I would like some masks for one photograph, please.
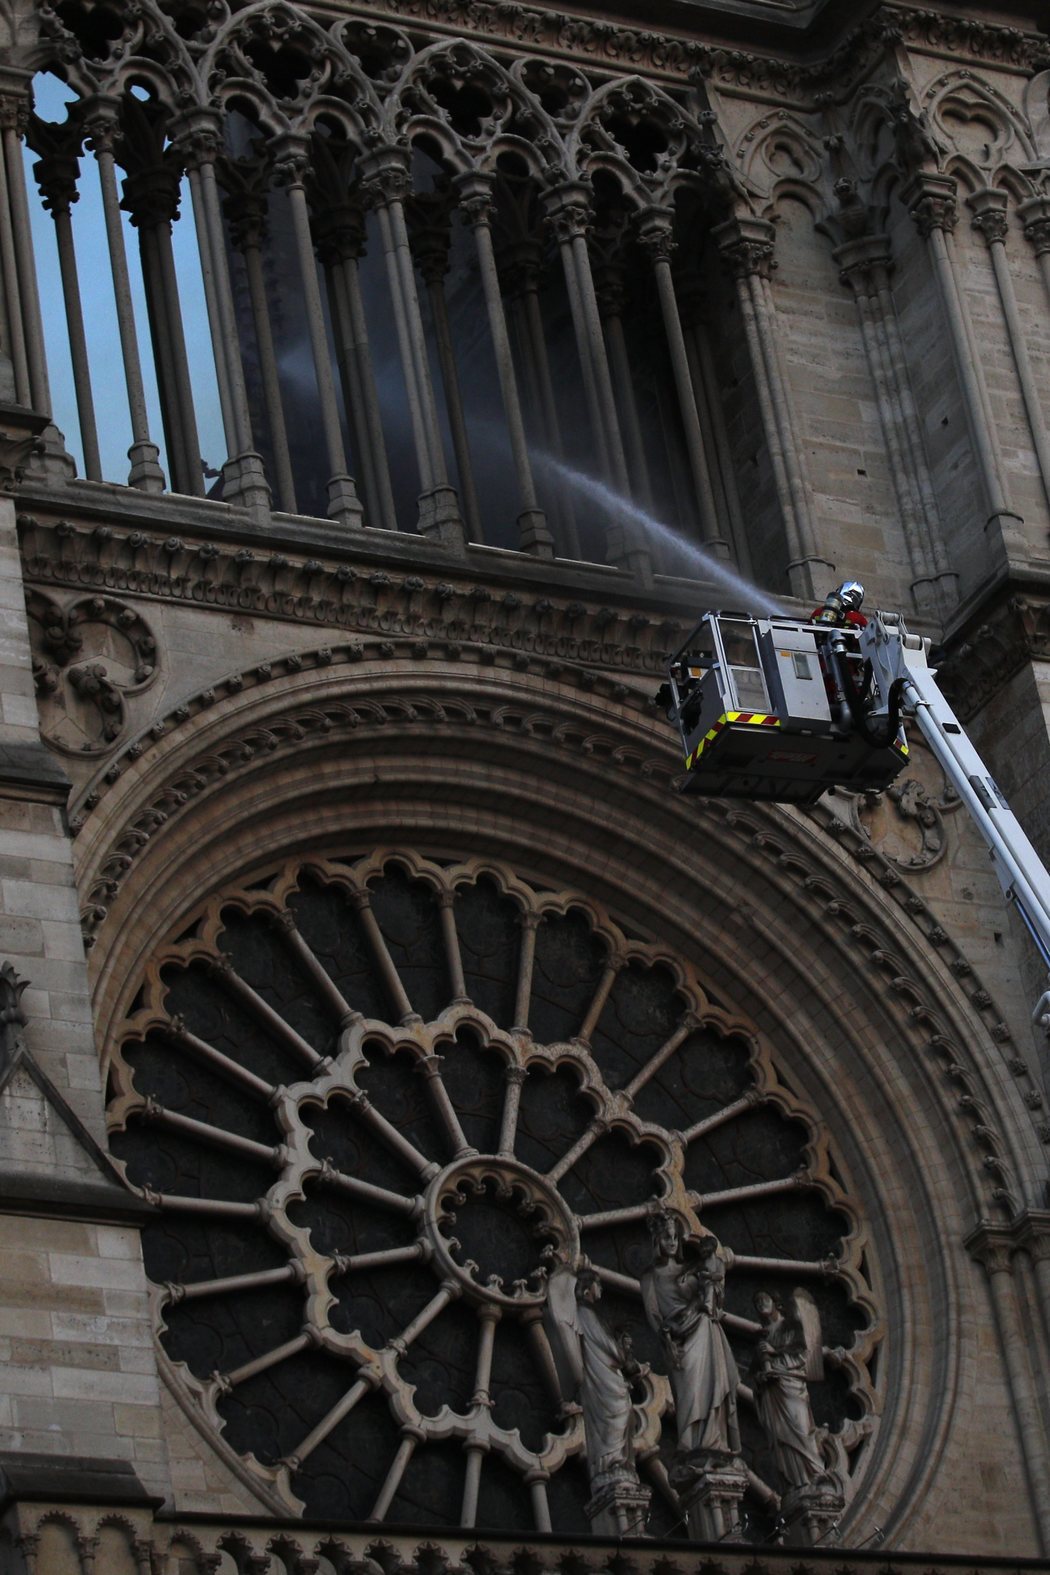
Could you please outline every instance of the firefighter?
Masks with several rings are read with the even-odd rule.
[[[818,645],[826,647],[820,652],[820,660],[833,717],[843,731],[848,731],[854,721],[846,690],[848,678],[853,677],[853,693],[866,699],[870,690],[870,671],[856,652],[856,634],[839,634],[825,642],[818,639]],[[828,593],[822,606],[814,610],[810,621],[827,629],[854,631],[867,625],[867,618],[859,611],[864,598],[864,586],[856,580],[847,580]],[[853,663],[847,675],[844,669],[844,663]]]
[[[827,626],[860,628],[866,626],[867,620],[860,610],[865,594],[863,585],[855,580],[847,580],[828,593],[822,606],[816,609],[811,616],[811,622]]]

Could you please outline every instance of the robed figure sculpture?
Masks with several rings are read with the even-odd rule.
[[[721,1322],[726,1268],[718,1253],[718,1241],[709,1234],[690,1244],[696,1250],[686,1257],[683,1230],[676,1216],[662,1211],[650,1220],[654,1261],[640,1281],[647,1320],[659,1336],[666,1358],[674,1397],[679,1452],[707,1450],[736,1455],[740,1450],[737,1404],[738,1369]]]

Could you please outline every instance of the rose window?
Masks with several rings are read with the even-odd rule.
[[[230,1463],[276,1508],[337,1520],[586,1532],[589,1491],[580,1410],[561,1391],[543,1314],[551,1265],[590,1263],[603,1283],[602,1312],[644,1366],[634,1385],[637,1469],[652,1491],[651,1534],[683,1535],[668,1468],[676,1440],[663,1355],[644,1315],[638,1279],[650,1263],[649,1220],[658,1203],[720,1239],[727,1264],[726,1327],[741,1369],[741,1421],[751,1484],[747,1508],[757,1536],[775,1511],[775,1479],[746,1385],[757,1290],[807,1287],[819,1309],[826,1375],[811,1391],[824,1449],[846,1479],[855,1481],[875,1422],[876,1319],[864,1233],[817,1119],[779,1078],[764,1041],[666,950],[633,937],[584,896],[535,888],[492,864],[448,864],[388,850],[365,858],[299,860],[208,900],[148,968],[111,1057],[110,1141],[131,1183],[159,1206],[143,1242],[166,1378]]]

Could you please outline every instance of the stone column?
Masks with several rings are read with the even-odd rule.
[[[244,264],[259,363],[259,375],[272,455],[273,475],[280,509],[291,513],[297,512],[294,476],[289,448],[263,263],[263,247],[267,238],[268,203],[265,186],[266,170],[259,162],[224,160],[217,167],[226,194],[223,204],[232,246],[240,253]]]
[[[722,397],[708,333],[709,309],[706,293],[696,273],[675,276],[675,292],[685,340],[692,382],[702,429],[707,435],[713,485],[720,515],[726,524],[734,560],[748,574],[751,570],[746,525],[741,511],[734,467],[724,415]]]
[[[82,134],[79,128],[69,123],[56,129],[33,115],[30,119],[27,141],[32,150],[40,156],[33,168],[45,209],[50,212],[54,223],[63,293],[63,299],[86,477],[92,480],[102,480],[102,475],[85,327],[80,290],[71,215],[72,205],[80,199],[77,187]]]
[[[806,601],[819,600],[835,571],[835,564],[818,553],[812,515],[812,502],[780,358],[775,310],[770,289],[774,247],[774,227],[766,221],[738,217],[716,227],[713,234],[726,267],[735,281],[765,435],[783,518],[788,551],[787,578],[792,594]]]
[[[356,464],[364,493],[367,522],[382,529],[398,529],[385,447],[361,310],[357,269],[357,260],[364,251],[364,216],[347,200],[334,200],[330,194],[312,190],[312,228],[316,251],[325,273],[331,325],[344,396],[344,406],[352,435]]]
[[[1029,199],[1018,205],[1017,212],[1023,224],[1026,238],[1034,251],[1048,297],[1050,302],[1050,196],[1041,196]]]
[[[475,173],[458,178],[456,188],[460,210],[473,231],[511,451],[522,509],[518,515],[519,541],[522,550],[543,558],[554,558],[554,544],[536,493],[519,393],[493,248],[491,229],[494,176]]]
[[[131,464],[127,484],[147,492],[159,493],[165,489],[165,479],[159,463],[159,450],[150,437],[142,372],[116,180],[114,150],[119,130],[119,102],[97,96],[83,105],[83,125],[98,166],[106,228],[110,267],[132,434],[128,455]]]
[[[633,484],[634,495],[642,499],[647,507],[653,507],[653,494],[641,425],[634,393],[634,380],[623,324],[623,316],[627,303],[623,268],[604,258],[601,265],[594,270],[596,295],[614,384],[617,391],[629,471]]]
[[[125,172],[121,209],[129,214],[131,225],[137,231],[158,391],[166,443],[170,486],[175,493],[204,496],[203,472],[171,243],[172,224],[179,218],[180,172],[166,148],[167,122],[150,107],[132,98],[123,110],[121,135],[115,150]]]
[[[1018,1242],[1011,1228],[982,1223],[966,1240],[965,1246],[986,1271],[1013,1410],[1019,1435],[1034,1519],[1039,1529],[1042,1553],[1050,1553],[1050,1455],[1030,1364],[1028,1334],[1022,1318],[1014,1272],[1013,1254]]]
[[[375,210],[379,224],[421,484],[419,503],[419,531],[461,554],[465,547],[465,535],[455,490],[449,483],[436,403],[426,351],[426,339],[416,286],[404,205],[412,189],[405,152],[397,148],[385,148],[360,160],[361,192],[364,202]]]
[[[274,149],[276,183],[286,190],[291,220],[319,402],[319,413],[327,460],[328,516],[350,528],[361,524],[361,507],[352,478],[348,472],[313,243],[305,185],[308,175],[308,158],[304,139],[287,133],[277,140]]]
[[[0,233],[5,293],[9,293],[9,324],[13,344],[17,336],[24,362],[23,402],[43,414],[51,411],[41,315],[22,154],[22,139],[27,127],[30,102],[30,76],[10,71],[0,74],[0,130],[2,185],[0,192]]]
[[[261,458],[254,446],[235,306],[229,269],[216,168],[223,147],[221,121],[216,111],[200,110],[185,115],[174,127],[178,152],[189,178],[215,365],[227,443],[227,459],[223,466],[223,500],[243,505],[260,523],[268,523],[272,499]]]
[[[427,290],[435,336],[446,408],[459,479],[459,491],[468,540],[484,543],[483,525],[473,476],[470,448],[443,282],[449,269],[451,205],[444,194],[435,198],[415,196],[409,203],[410,237],[414,261]]]
[[[610,483],[629,503],[630,486],[624,449],[590,261],[587,239],[592,220],[590,192],[581,182],[573,182],[554,189],[545,199],[547,217],[559,245],[594,439],[599,455],[602,480]],[[626,567],[641,585],[652,584],[651,553],[636,524],[627,520],[610,528],[607,552],[608,561]]]
[[[503,295],[516,316],[522,363],[527,375],[530,395],[546,453],[559,464],[565,465],[565,454],[539,299],[539,284],[543,258],[542,243],[532,238],[524,240],[519,239],[502,248],[497,256]],[[566,549],[561,555],[579,558],[582,552],[572,498],[566,488],[559,487],[549,502],[555,518],[558,540]]]
[[[1005,245],[1009,227],[1006,210],[1007,194],[1002,190],[985,189],[967,197],[967,205],[973,213],[972,228],[982,236],[988,248],[1011,351],[1034,447],[1045,498],[1050,507],[1050,444],[1039,391],[1037,387],[1028,353],[1026,336],[1020,317]]]
[[[679,410],[699,517],[700,535],[705,547],[720,559],[730,561],[732,554],[716,499],[690,369],[687,349],[674,288],[671,259],[676,247],[673,235],[673,211],[661,208],[647,208],[637,217],[638,239],[652,266],[672,367]]]
[[[957,282],[951,239],[957,219],[956,188],[953,178],[920,170],[901,188],[901,196],[928,250],[947,326],[968,426],[980,478],[986,515],[985,532],[998,570],[1028,556],[1021,530],[1023,521],[1010,504],[993,417],[974,334],[964,297]]]
[[[893,266],[888,235],[871,233],[847,241],[832,251],[843,281],[853,293],[897,499],[900,520],[912,574],[912,591],[917,606],[945,607],[952,601],[958,575],[951,570],[939,531],[937,506],[922,439],[921,427],[907,371],[890,286],[890,276]]]

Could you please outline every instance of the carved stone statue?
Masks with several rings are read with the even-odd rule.
[[[825,1474],[810,1403],[807,1380],[823,1375],[819,1317],[810,1293],[800,1289],[782,1306],[768,1292],[759,1292],[753,1300],[762,1328],[751,1368],[758,1417],[767,1438],[784,1489],[806,1486]]]
[[[551,1277],[547,1305],[547,1327],[565,1397],[579,1401],[583,1414],[589,1472],[592,1485],[610,1473],[634,1475],[632,1445],[632,1404],[628,1379],[641,1371],[620,1339],[607,1326],[597,1310],[603,1288],[595,1271],[584,1267],[577,1275],[564,1268]]]
[[[603,1288],[596,1271],[585,1266],[577,1274],[563,1265],[550,1279],[544,1320],[565,1398],[578,1403],[583,1415],[586,1450],[592,1498],[586,1508],[594,1533],[606,1535],[643,1535],[650,1494],[639,1482],[633,1459],[633,1412],[629,1381],[647,1371],[632,1357],[628,1338],[615,1335],[597,1311]]]
[[[698,1239],[687,1257],[682,1228],[676,1216],[663,1211],[651,1219],[653,1263],[640,1282],[647,1319],[660,1338],[667,1360],[675,1404],[679,1451],[684,1454],[700,1450],[736,1455],[740,1450],[736,1394],[740,1375],[721,1322],[726,1267],[718,1254],[718,1241],[709,1234]]]

